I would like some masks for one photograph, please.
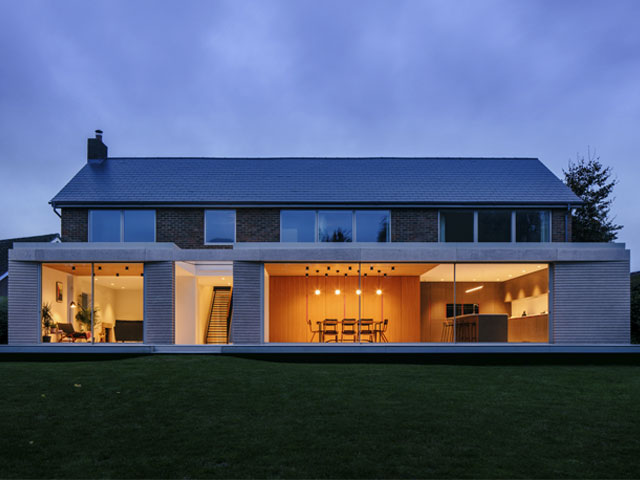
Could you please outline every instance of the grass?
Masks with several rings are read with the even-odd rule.
[[[511,364],[513,356],[493,364],[347,363],[284,362],[217,356],[67,357],[37,356],[17,358],[5,354],[0,362],[0,478],[105,478],[345,478],[471,478],[637,478],[640,471],[640,365],[636,360],[615,364]]]

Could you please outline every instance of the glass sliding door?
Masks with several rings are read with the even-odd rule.
[[[143,342],[143,264],[137,263],[95,263],[94,268],[94,310],[93,333],[94,341],[101,343],[128,342]]]

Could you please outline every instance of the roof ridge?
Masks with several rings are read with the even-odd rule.
[[[536,157],[427,157],[399,156],[395,157],[383,156],[378,157],[370,156],[327,157],[317,156],[294,156],[272,157],[212,157],[190,156],[179,157],[151,156],[146,156],[142,157],[108,157],[107,160],[511,160],[540,160]]]

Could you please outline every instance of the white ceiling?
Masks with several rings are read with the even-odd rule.
[[[500,282],[546,269],[548,265],[544,263],[528,264],[456,264],[456,281],[463,282]],[[421,282],[452,282],[454,268],[452,264],[441,264],[420,276]]]

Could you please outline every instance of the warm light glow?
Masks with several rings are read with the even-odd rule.
[[[341,292],[340,289],[336,289],[335,292],[336,295],[340,295]]]
[[[466,290],[465,293],[470,293],[476,291],[477,291],[483,288],[483,285],[476,287]]]
[[[381,289],[377,289],[376,292],[377,295],[381,295],[382,294],[382,290]]]
[[[314,293],[316,294],[314,295],[320,295],[320,293],[321,293],[319,289],[316,289]]]
[[[70,304],[70,308],[75,309],[76,307],[75,301],[74,303],[73,300]]]
[[[361,295],[362,291],[359,289],[357,289],[356,292],[357,295]]]

